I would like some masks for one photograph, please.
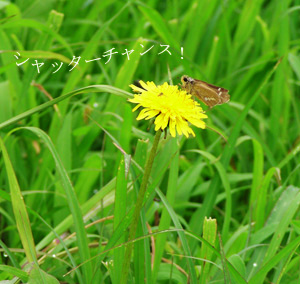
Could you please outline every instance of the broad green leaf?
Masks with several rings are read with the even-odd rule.
[[[30,273],[29,275],[28,284],[58,284],[60,283],[56,278],[51,275],[47,274],[46,272],[39,268],[34,268]]]

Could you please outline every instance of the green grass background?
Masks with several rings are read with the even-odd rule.
[[[170,137],[161,140],[140,217],[128,283],[300,283],[299,258],[300,230],[299,212],[300,192],[300,98],[300,0],[224,0],[182,1],[177,0],[123,1],[102,0],[86,1],[17,1],[0,1],[0,217],[0,279],[19,283],[120,283],[123,276],[122,267],[130,223],[146,160],[154,138],[154,129],[145,121],[137,122],[128,99],[132,95],[129,86],[134,80],[153,81],[158,84],[169,81],[168,68],[175,85],[184,73],[230,90],[231,102],[207,111],[207,130],[194,128],[196,138]],[[113,48],[117,51],[107,64],[103,53]],[[70,72],[72,56],[81,57],[79,64]],[[159,45],[170,45],[169,53],[158,54],[163,48]],[[34,61],[44,62],[38,75]],[[55,62],[64,65],[53,75]],[[129,59],[124,55],[125,49],[134,50]],[[154,46],[147,54],[139,54]],[[83,60],[103,59],[87,63]],[[18,61],[13,55],[22,54]],[[17,65],[28,58],[27,63]]]

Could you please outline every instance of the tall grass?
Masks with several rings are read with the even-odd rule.
[[[300,283],[299,265],[300,224],[299,217],[300,191],[300,111],[300,30],[300,0],[166,1],[25,1],[17,0],[13,3],[0,1],[0,173],[0,279],[18,283],[124,283],[128,274],[128,283]],[[197,137],[188,139],[182,136],[161,138],[138,221],[135,238],[131,239],[128,234],[133,218],[138,194],[155,133],[151,124],[137,120],[127,99],[132,96],[129,85],[136,80],[153,81],[157,84],[169,81],[168,68],[175,85],[179,76],[186,74],[230,90],[231,102],[207,110],[207,130],[194,129]],[[134,250],[124,274],[125,250],[132,245]],[[113,48],[116,52],[108,63],[104,53]],[[80,57],[79,63],[71,72],[73,56]],[[44,63],[38,74],[34,60]],[[128,61],[125,50],[133,50]],[[169,44],[169,52],[159,53]],[[62,62],[61,70],[55,71]],[[90,62],[84,60],[101,59]]]

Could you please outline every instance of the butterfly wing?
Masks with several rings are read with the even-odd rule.
[[[224,88],[212,85],[200,80],[195,80],[191,89],[191,91],[192,95],[194,95],[203,102],[210,107],[212,107],[216,105],[225,103],[229,101],[230,99],[230,95],[228,94],[228,90],[224,89]]]

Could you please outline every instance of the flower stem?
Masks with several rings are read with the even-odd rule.
[[[156,153],[161,134],[161,130],[158,130],[156,133],[150,154],[146,164],[144,174],[138,195],[132,221],[129,232],[129,237],[128,241],[132,241],[135,237],[137,229],[140,214],[143,204],[144,198],[146,191],[149,178],[152,168],[153,163]],[[126,250],[122,269],[122,273],[121,284],[127,284],[127,280],[128,276],[131,257],[134,242],[130,242],[127,246]]]

